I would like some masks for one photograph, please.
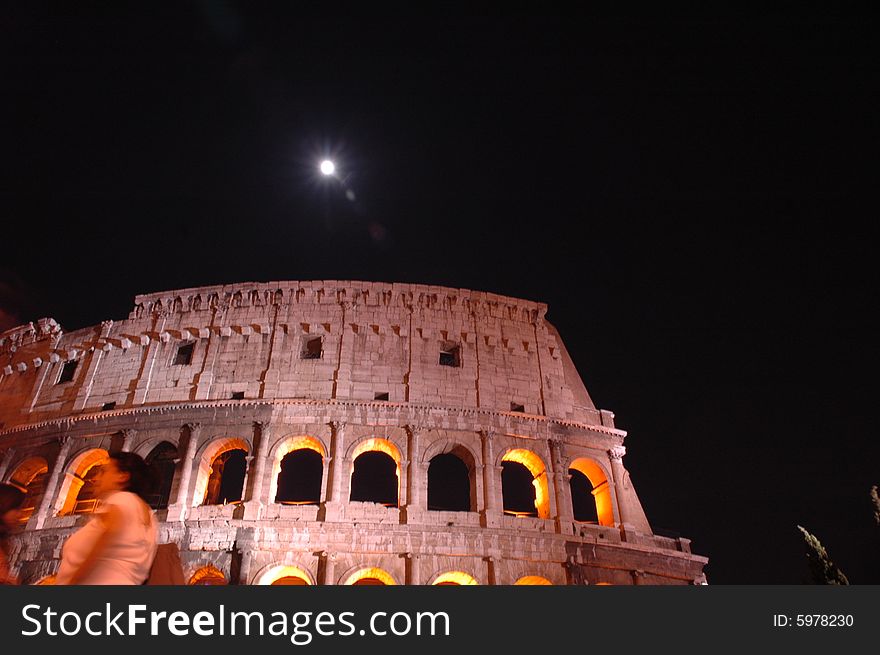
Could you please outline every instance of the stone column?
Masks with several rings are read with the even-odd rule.
[[[51,472],[42,498],[39,507],[28,522],[28,529],[41,529],[49,515],[58,489],[59,481],[62,472],[67,460],[72,443],[72,439],[66,435],[58,438],[60,446],[58,454],[52,466]]]
[[[336,562],[337,556],[335,552],[327,551],[322,551],[321,556],[323,563],[323,575],[320,584],[325,585],[336,585]]]
[[[266,366],[260,378],[259,398],[273,397],[277,394],[279,381],[281,376],[283,358],[276,357],[275,354],[283,347],[283,343],[285,336],[285,330],[278,328],[279,305],[274,305],[271,327],[269,351],[267,357]]]
[[[166,320],[166,315],[162,312],[156,312],[154,315],[153,326],[153,332],[156,336],[152,338],[146,343],[143,364],[135,384],[135,389],[131,399],[131,404],[144,404],[149,390],[153,370],[157,356],[163,345],[159,338],[159,334],[163,331]],[[142,339],[147,340],[146,335]]]
[[[322,459],[322,472],[321,485],[319,499],[319,504],[323,504],[327,501],[330,490],[329,475],[330,477],[330,462],[331,458],[328,452]]]
[[[400,461],[399,468],[400,474],[398,488],[398,508],[402,509],[405,512],[408,505],[408,493],[409,479],[411,475],[411,460],[403,459]]]
[[[483,521],[484,527],[496,526],[500,523],[501,510],[498,506],[496,492],[496,479],[500,474],[500,468],[494,465],[494,446],[492,433],[486,429],[480,432],[482,444],[483,466],[483,477],[484,500]]]
[[[184,520],[191,504],[189,496],[189,490],[195,456],[198,444],[198,438],[201,428],[201,423],[186,423],[184,427],[188,433],[188,437],[186,449],[180,460],[179,473],[179,484],[175,501],[168,509],[167,520]]]
[[[407,509],[412,508],[417,514],[426,510],[426,503],[425,494],[427,483],[424,464],[421,460],[421,434],[424,428],[414,425],[408,425],[409,440],[408,449],[409,465],[407,478],[408,488],[406,503]]]
[[[122,439],[120,447],[120,452],[131,452],[137,432],[135,429],[126,428],[119,431],[122,436]]]
[[[485,571],[486,579],[488,585],[495,585],[499,584],[497,580],[497,573],[496,569],[497,565],[497,560],[495,556],[488,556],[483,559],[486,563],[486,567]]]
[[[50,370],[52,367],[49,359],[42,362],[37,378],[27,402],[27,406],[32,412],[36,405],[41,391],[45,384]],[[53,349],[55,344],[53,343]]]
[[[622,459],[626,452],[625,446],[615,446],[607,451],[611,461],[611,467],[617,507],[619,524],[625,528],[631,527],[630,518],[623,487],[625,472]]]
[[[92,347],[89,354],[88,361],[73,407],[73,411],[77,412],[83,410],[87,404],[100,362],[105,351],[99,347]],[[114,321],[102,321],[99,334],[97,341],[108,337]]]
[[[244,519],[258,519],[262,514],[262,509],[273,500],[262,497],[266,490],[265,482],[270,435],[270,424],[266,421],[254,421],[255,433],[259,431],[259,441],[257,442],[256,453],[253,457],[253,474],[248,468],[248,478],[251,484],[248,497],[245,503]]]
[[[552,438],[549,442],[551,456],[552,478],[552,483],[555,490],[556,506],[556,519],[557,531],[563,534],[573,534],[573,514],[569,481],[570,477],[567,472],[566,459],[564,451],[564,444],[558,440]]]
[[[0,458],[0,480],[3,480],[11,463],[15,453],[15,449],[11,447],[5,450],[3,454],[2,458]]]
[[[221,305],[213,309],[212,319],[202,367],[196,378],[195,384],[196,388],[195,396],[197,400],[207,400],[210,396],[214,375],[214,368],[221,345],[221,337],[224,333],[228,334],[229,328],[225,326],[226,312],[226,305]]]
[[[335,503],[341,503],[345,501],[341,498],[343,477],[345,473],[343,469],[345,464],[344,460],[345,446],[345,423],[338,421],[331,421],[329,424],[333,433],[330,457],[328,457],[330,469],[330,478],[328,482],[328,486],[330,490],[330,496],[329,501]]]
[[[345,503],[348,499],[342,497],[344,492],[344,479],[347,474],[347,464],[344,456],[346,444],[345,431],[345,423],[338,421],[331,421],[327,424],[331,427],[330,449],[326,459],[325,469],[327,473],[326,486],[322,481],[322,486],[326,491],[319,514],[321,520],[328,521],[340,520],[343,515]]]
[[[423,584],[422,582],[420,566],[420,559],[418,555],[412,552],[408,552],[404,554],[405,560],[405,574],[406,576],[405,585],[419,585]]]

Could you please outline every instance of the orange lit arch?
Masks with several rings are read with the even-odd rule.
[[[216,458],[225,453],[232,450],[243,450],[250,454],[250,445],[246,440],[235,437],[226,437],[213,440],[206,445],[201,456],[198,460],[198,469],[191,505],[195,507],[201,505],[205,497],[212,466]]]
[[[257,576],[256,585],[274,585],[285,579],[297,579],[306,585],[314,585],[314,580],[310,574],[305,570],[299,567],[291,565],[275,565],[268,568],[263,572]],[[285,582],[280,583],[285,585]]]
[[[363,440],[354,445],[350,452],[349,458],[350,462],[349,481],[349,485],[354,472],[354,464],[356,459],[361,455],[368,452],[381,452],[391,457],[395,463],[395,472],[397,479],[397,497],[399,502],[400,496],[400,487],[401,469],[400,467],[402,459],[400,452],[396,445],[387,439],[383,438],[372,437]]]
[[[449,571],[437,575],[431,584],[434,585],[457,585],[462,586],[479,584],[474,577],[462,571]]]
[[[569,468],[577,470],[588,478],[593,488],[592,493],[595,499],[599,524],[605,526],[614,526],[614,520],[613,501],[607,476],[603,468],[595,461],[586,457],[580,457],[570,463]]]
[[[13,485],[19,488],[26,494],[21,504],[19,523],[26,523],[34,513],[37,504],[45,492],[45,484],[48,473],[48,465],[46,460],[39,456],[32,456],[25,459],[16,466],[8,480],[9,484]]]
[[[326,451],[321,441],[315,437],[307,435],[285,437],[276,447],[272,459],[272,469],[270,479],[270,488],[268,498],[270,502],[274,502],[277,493],[278,479],[281,469],[281,465],[285,456],[295,451],[305,449],[311,450],[317,453],[322,457],[323,462],[326,458]]]
[[[43,457],[37,456],[32,456],[27,458],[17,465],[12,474],[8,477],[8,482],[25,489],[35,477],[41,473],[48,472],[48,463]]]
[[[59,490],[55,506],[56,514],[65,515],[73,513],[79,492],[83,485],[86,476],[93,467],[105,465],[109,460],[109,453],[104,448],[93,448],[84,451],[72,458],[66,468],[65,475]]]
[[[399,449],[394,443],[384,438],[373,437],[362,440],[353,446],[350,452],[349,459],[353,462],[360,455],[367,452],[381,452],[390,456],[395,462],[399,471],[400,463],[402,459]]]
[[[188,585],[226,585],[227,581],[224,575],[219,569],[212,565],[207,565],[198,569],[190,578]]]
[[[370,568],[363,568],[356,571],[350,575],[345,579],[344,585],[354,585],[361,581],[368,580],[376,580],[385,585],[397,585],[397,583],[391,575],[382,569],[374,567]]]
[[[543,460],[536,454],[529,450],[521,448],[515,448],[507,451],[501,458],[501,462],[509,461],[518,463],[526,467],[533,476],[532,483],[535,489],[535,505],[539,518],[550,519],[550,498],[548,477]]]
[[[541,576],[531,575],[520,577],[514,584],[517,585],[528,585],[532,586],[537,585],[552,585],[552,582],[545,578]]]

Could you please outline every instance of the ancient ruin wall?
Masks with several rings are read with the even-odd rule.
[[[545,319],[545,304],[467,290],[404,284],[323,281],[236,284],[138,296],[129,318],[67,333],[51,318],[0,334],[0,479],[20,482],[29,470],[44,466],[46,489],[17,542],[16,561],[28,578],[52,572],[64,537],[86,517],[69,513],[70,499],[94,451],[133,450],[147,456],[159,443],[169,443],[179,452],[168,509],[161,509],[163,539],[178,542],[191,573],[210,564],[234,582],[267,581],[282,566],[294,567],[310,583],[343,583],[363,569],[384,570],[398,583],[428,583],[446,572],[464,572],[479,583],[511,583],[523,577],[561,583],[659,580],[678,583],[700,580],[705,559],[690,554],[687,540],[654,536],[622,462],[624,433],[614,427],[613,413],[595,408],[556,330]],[[308,506],[290,506],[272,502],[282,456],[304,446],[321,454],[323,465],[320,503]],[[453,452],[469,467],[473,505],[470,512],[431,511],[426,504],[427,471],[433,456]],[[396,508],[349,500],[352,465],[361,453],[376,450],[395,458],[399,498]],[[243,504],[202,505],[213,459],[233,447],[249,454]],[[537,518],[505,515],[500,472],[504,460],[522,463],[533,472],[540,506]],[[590,477],[602,519],[593,524],[573,521],[568,476],[572,466]],[[181,360],[181,346],[192,350]]]

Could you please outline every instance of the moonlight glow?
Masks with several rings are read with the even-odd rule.
[[[323,160],[320,164],[320,170],[322,174],[326,176],[330,176],[334,174],[335,170],[335,164],[330,160]]]

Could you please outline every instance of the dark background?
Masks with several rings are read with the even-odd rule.
[[[652,526],[692,538],[694,551],[709,556],[709,583],[800,583],[808,577],[798,523],[815,532],[853,583],[880,583],[880,530],[872,521],[869,488],[880,481],[874,374],[878,358],[876,304],[877,59],[872,47],[879,25],[860,12],[795,4],[770,11],[708,15],[703,9],[620,14],[547,7],[497,12],[461,8],[317,3],[27,3],[5,3],[0,11],[0,247],[0,328],[52,315],[68,330],[127,316],[136,293],[208,284],[271,280],[356,279],[451,285],[544,301],[598,407],[614,410],[618,426],[628,431],[626,463]],[[315,166],[324,155],[337,159],[343,181],[320,179]]]

